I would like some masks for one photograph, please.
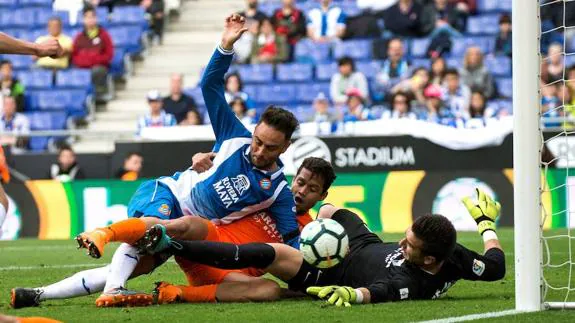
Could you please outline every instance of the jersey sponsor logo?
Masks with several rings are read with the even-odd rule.
[[[408,298],[409,296],[409,289],[407,288],[401,288],[399,291],[400,295],[400,299],[403,300]]]
[[[399,248],[392,253],[387,255],[385,260],[386,262],[386,268],[388,268],[393,265],[398,267],[402,265],[404,263],[405,259],[401,251],[401,248]]]
[[[158,209],[159,212],[164,215],[169,216],[171,214],[171,210],[169,206],[166,204],[162,204]]]
[[[236,177],[226,177],[220,180],[213,184],[213,186],[223,204],[228,208],[233,204],[239,201],[242,194],[250,188],[250,183],[248,177],[242,174],[241,174]]]
[[[259,184],[261,188],[265,190],[269,190],[271,187],[271,181],[269,179],[265,178],[264,178],[260,180]]]
[[[282,237],[278,230],[277,231],[276,223],[269,215],[267,211],[261,211],[254,214],[253,218],[261,227],[271,239],[282,241]]]
[[[484,272],[485,268],[485,263],[480,260],[476,259],[474,259],[472,269],[473,273],[477,275],[477,276],[481,276]]]
[[[454,285],[456,281],[451,281],[445,283],[443,288],[437,290],[432,298],[432,299],[436,299],[440,297],[443,294],[447,292],[450,287]]]

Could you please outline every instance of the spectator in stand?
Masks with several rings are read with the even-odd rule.
[[[227,103],[230,105],[233,99],[238,97],[242,99],[250,111],[254,109],[254,103],[246,92],[243,91],[243,83],[239,74],[237,73],[229,73],[225,78],[225,98]]]
[[[455,5],[456,9],[460,11],[469,15],[474,14],[476,13],[477,7],[477,0],[449,0],[449,3]]]
[[[430,84],[441,85],[443,80],[444,74],[446,70],[446,62],[444,58],[440,57],[437,58],[433,60],[432,59],[431,71],[430,80]]]
[[[441,87],[435,84],[431,84],[424,90],[425,102],[425,108],[419,117],[419,119],[435,123],[439,123],[444,116],[444,111],[443,102],[441,98],[442,94]]]
[[[346,30],[346,18],[345,14],[341,8],[336,6],[331,6],[332,0],[319,0],[321,5],[320,8],[311,9],[308,13],[307,24],[307,34],[310,39],[317,42],[329,42],[343,37]]]
[[[467,85],[469,88],[473,88],[483,92],[486,98],[493,98],[495,95],[495,88],[493,79],[491,74],[487,69],[483,61],[483,55],[479,47],[469,47],[466,51],[464,58],[463,67],[459,70],[459,74],[463,83]]]
[[[246,126],[250,125],[255,123],[255,120],[248,113],[248,109],[245,103],[241,98],[237,97],[232,100],[232,101],[230,105],[234,113],[239,120]]]
[[[454,118],[461,119],[469,119],[469,109],[471,92],[468,86],[464,84],[461,84],[458,70],[450,68],[446,70],[442,90],[442,97],[446,107],[453,116]]]
[[[398,92],[393,94],[391,98],[391,110],[386,110],[382,115],[382,119],[417,119],[416,114],[412,112],[410,104],[411,100],[409,94],[405,92]]]
[[[251,53],[251,64],[272,63],[280,63],[286,61],[289,55],[289,50],[286,39],[283,35],[278,35],[275,31],[270,19],[266,18],[260,21],[259,33],[253,41]]]
[[[96,13],[94,7],[86,7],[83,12],[84,24],[84,30],[75,37],[72,54],[72,62],[76,67],[83,68],[88,68],[92,70],[92,81],[95,87],[96,101],[110,101],[110,94],[108,90],[107,78],[108,70],[112,61],[114,53],[114,47],[110,36],[106,30],[98,24]]]
[[[455,5],[451,4],[446,0],[434,0],[433,7],[433,12],[435,16],[435,27],[433,31],[430,36],[432,38],[442,33],[446,33],[452,37],[460,37],[462,32],[464,31],[465,23],[465,19],[464,15],[460,11],[456,9]]]
[[[164,9],[165,7],[164,0],[144,0],[141,4],[145,9],[150,16],[151,29],[153,33],[152,38],[155,44],[163,44],[164,24]]]
[[[197,110],[191,110],[187,112],[186,119],[185,119],[178,125],[184,126],[201,125],[203,124],[203,120],[200,114]]]
[[[420,37],[428,34],[434,29],[435,19],[431,10],[425,10],[424,6],[418,2],[413,0],[399,0],[397,3],[381,13],[381,17],[385,20],[385,28],[393,34],[397,36],[410,37]]]
[[[183,74],[177,73],[172,73],[170,81],[170,95],[163,98],[163,110],[167,113],[175,116],[177,124],[181,122],[185,119],[188,112],[192,110],[196,110],[197,108],[196,104],[193,98],[183,93]]]
[[[57,163],[51,165],[48,174],[48,178],[51,179],[58,180],[62,182],[67,182],[79,179],[84,179],[85,175],[83,171],[78,164],[76,159],[76,155],[70,146],[64,145],[59,150],[58,159]]]
[[[315,113],[308,121],[311,122],[332,122],[336,119],[334,115],[329,112],[329,101],[326,95],[321,91],[316,97],[313,102],[313,106]]]
[[[483,118],[483,119],[492,117],[494,114],[493,110],[487,106],[487,102],[486,97],[480,90],[474,89],[471,94],[470,107],[470,118]]]
[[[564,62],[563,47],[560,43],[554,43],[549,46],[546,58],[544,62],[544,66],[542,73],[542,78],[546,84],[562,79],[564,70],[564,67],[563,60]]]
[[[235,53],[234,58],[236,63],[244,64],[249,63],[252,53],[252,49],[253,43],[256,38],[258,34],[259,28],[259,22],[254,19],[246,19],[245,27],[249,30],[247,32],[243,33],[239,40],[234,44],[234,49]]]
[[[376,76],[376,81],[379,99],[383,99],[386,93],[396,84],[409,76],[409,66],[407,61],[404,57],[404,45],[400,38],[393,38],[388,42],[387,49],[387,58],[383,63],[381,71],[378,72]]]
[[[365,108],[364,104],[365,100],[360,90],[356,88],[349,88],[346,94],[347,100],[347,110],[343,116],[343,122],[351,122],[360,121],[375,120],[369,109]]]
[[[142,128],[149,127],[169,127],[177,125],[174,115],[165,112],[162,108],[162,97],[159,91],[155,90],[148,91],[147,98],[150,109],[150,112],[140,117],[138,121],[138,135]]]
[[[250,20],[251,19],[256,20],[261,23],[262,21],[263,20],[268,18],[264,12],[258,10],[258,0],[248,0],[246,1],[247,5],[247,9],[239,13],[242,16],[246,18],[246,20]]]
[[[14,76],[12,63],[8,60],[2,60],[0,63],[0,96],[11,96],[15,98],[16,102],[16,108],[18,112],[23,112],[25,109],[25,99],[24,101],[25,88],[23,84]]]
[[[133,181],[137,180],[140,176],[141,171],[143,164],[143,157],[140,153],[132,152],[127,155],[123,163],[123,167],[118,170],[115,174],[114,177],[118,179],[125,181]]]
[[[541,113],[543,117],[545,127],[560,127],[562,123],[557,120],[550,120],[547,118],[558,118],[563,116],[562,109],[559,108],[562,104],[558,96],[558,90],[556,84],[546,85],[543,81],[540,85],[541,93]]]
[[[35,56],[33,57],[36,61],[37,66],[50,69],[64,69],[68,68],[70,56],[72,49],[73,40],[68,36],[62,33],[62,23],[60,17],[51,17],[47,23],[48,35],[38,37],[35,43],[41,43],[55,38],[59,43],[63,50],[63,56],[56,58],[47,57],[39,58]]]
[[[17,134],[25,135],[30,132],[30,122],[27,116],[21,113],[16,112],[16,101],[14,97],[10,96],[3,96],[3,113],[0,119],[0,132],[10,132],[14,135],[2,135],[0,142],[1,145],[11,145],[13,149],[22,151],[28,148],[28,138],[19,136]]]
[[[330,94],[332,102],[339,106],[346,104],[348,100],[347,94],[350,89],[354,89],[359,92],[362,99],[369,97],[369,92],[367,80],[363,73],[355,71],[355,63],[351,57],[343,57],[338,60],[338,73],[336,73],[331,77],[330,88]]]
[[[499,22],[499,32],[496,39],[495,50],[495,55],[504,55],[512,57],[512,29],[511,16],[505,14],[500,17]]]
[[[406,93],[416,101],[415,103],[421,105],[425,104],[424,89],[428,86],[430,78],[428,70],[422,67],[419,67],[414,70],[411,78],[403,80],[392,88],[390,92],[394,94],[400,92]]]
[[[283,6],[275,11],[272,17],[272,22],[275,28],[275,34],[285,36],[290,47],[290,54],[289,56],[290,62],[293,58],[293,50],[297,42],[302,38],[306,36],[306,18],[304,13],[300,10],[296,8],[294,4],[295,0],[282,0]]]

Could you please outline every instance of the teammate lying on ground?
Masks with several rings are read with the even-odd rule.
[[[226,269],[253,267],[260,268],[288,283],[291,290],[304,291],[337,306],[349,306],[354,303],[373,303],[417,299],[435,299],[443,294],[460,279],[470,280],[495,281],[505,277],[505,256],[496,234],[495,221],[499,214],[500,204],[494,201],[482,191],[477,190],[478,198],[477,204],[466,198],[462,201],[478,225],[478,229],[484,240],[485,254],[480,255],[456,243],[456,231],[448,219],[440,215],[425,215],[416,219],[406,232],[406,236],[398,243],[384,243],[378,236],[371,232],[357,215],[346,209],[339,209],[331,205],[324,205],[319,212],[319,218],[332,218],[344,227],[349,238],[350,251],[342,263],[328,269],[318,269],[305,262],[300,251],[286,245],[254,243],[241,245],[215,242],[170,240],[160,225],[153,227],[146,236],[147,252],[154,252],[158,246],[166,245],[170,253],[194,262]],[[166,299],[174,295],[161,295],[172,291],[159,289],[157,299]]]

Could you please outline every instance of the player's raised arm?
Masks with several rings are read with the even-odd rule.
[[[58,57],[63,55],[64,51],[56,39],[53,39],[37,44],[14,38],[4,33],[0,32],[0,54],[10,54],[33,55],[41,57],[50,56]]]
[[[238,137],[251,137],[250,133],[236,117],[231,109],[225,100],[224,77],[230,66],[233,56],[233,45],[247,29],[244,27],[245,19],[237,14],[234,14],[226,18],[224,31],[221,43],[217,48],[211,58],[204,72],[200,85],[214,132],[216,137],[217,145],[228,139]]]

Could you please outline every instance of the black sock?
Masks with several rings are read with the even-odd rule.
[[[250,267],[261,268],[265,268],[272,264],[275,258],[275,249],[270,245],[263,243],[254,243],[239,245],[229,243],[206,241],[192,241],[172,240],[169,250],[175,255],[197,263],[223,269],[241,269]]]

